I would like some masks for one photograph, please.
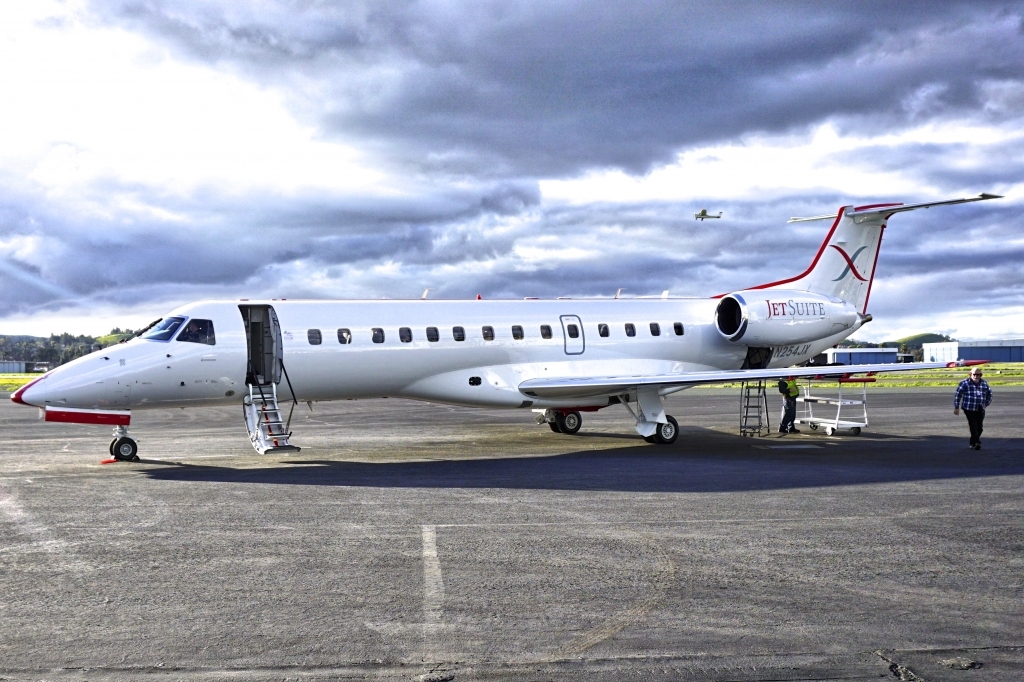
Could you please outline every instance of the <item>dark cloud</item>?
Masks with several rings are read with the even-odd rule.
[[[831,213],[841,205],[922,196],[858,197],[827,190],[738,199],[564,205],[542,199],[538,179],[576,176],[586,169],[616,167],[637,174],[699,146],[723,141],[739,145],[759,132],[780,132],[805,145],[809,128],[826,120],[839,130],[875,137],[910,126],[956,122],[1012,128],[1024,118],[1024,4],[1008,2],[710,3],[590,4],[561,2],[248,3],[127,1],[94,3],[95,20],[147,34],[186,58],[216,65],[284,91],[288,107],[323,137],[353,143],[371,166],[384,167],[404,193],[399,196],[339,196],[326,191],[232,195],[208,188],[183,195],[122,181],[95,180],[76,204],[0,174],[0,316],[92,300],[131,306],[150,301],[181,302],[202,297],[413,297],[429,286],[435,297],[610,296],[621,286],[627,295],[711,295],[792,276],[806,268],[829,224],[784,224],[789,216]],[[989,203],[898,216],[886,233],[871,307],[891,316],[1024,303],[1023,221],[1014,207]],[[1024,176],[1024,142],[947,141],[938,133],[930,143],[901,142],[837,154],[828,161],[887,173],[951,196],[997,191]],[[695,222],[691,213],[701,206],[726,212],[722,221]]]
[[[757,131],[784,132],[831,118],[849,126],[898,126],[967,113],[1019,117],[1020,111],[994,83],[1021,84],[1024,53],[1021,26],[1024,5],[1018,2],[973,2],[728,3],[654,2],[607,4],[568,2],[343,3],[331,4],[188,2],[129,0],[95,4],[99,16],[157,36],[190,58],[230,65],[292,91],[295,108],[329,134],[358,139],[404,165],[448,173],[499,176],[573,174],[584,168],[616,166],[637,173],[670,159],[679,149]]]

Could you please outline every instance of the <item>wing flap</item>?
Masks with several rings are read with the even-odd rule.
[[[655,386],[659,388],[685,387],[716,383],[765,380],[793,377],[841,378],[857,374],[901,372],[982,364],[986,361],[969,362],[884,364],[814,367],[794,367],[773,369],[719,370],[650,375],[575,377],[530,379],[520,383],[519,390],[528,397],[547,399],[589,398],[604,395],[611,396],[624,394],[643,386]]]

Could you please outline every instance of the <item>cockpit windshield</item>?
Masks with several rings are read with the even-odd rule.
[[[191,318],[177,337],[177,341],[215,345],[215,335],[212,321],[208,320]]]
[[[140,338],[151,340],[160,341],[169,341],[184,321],[185,317],[170,317],[164,319],[147,332]]]

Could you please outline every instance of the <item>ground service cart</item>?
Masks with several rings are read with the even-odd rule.
[[[817,378],[835,382],[835,379],[820,377],[809,378],[803,389],[803,395],[797,397],[798,411],[794,424],[806,424],[813,430],[823,427],[827,435],[831,436],[841,429],[849,430],[852,435],[857,435],[868,426],[866,403],[866,384],[876,382],[875,378],[869,376],[860,378],[842,377],[838,379],[838,395],[834,397],[812,393],[813,383]],[[834,417],[827,417],[824,413],[832,406],[836,408]]]

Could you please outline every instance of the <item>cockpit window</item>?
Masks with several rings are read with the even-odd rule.
[[[181,325],[185,318],[181,317],[170,317],[164,319],[154,326],[141,337],[144,339],[159,341],[169,341]]]
[[[215,336],[212,320],[196,319],[191,319],[185,324],[184,328],[178,336],[176,341],[199,343],[209,345],[215,345]]]

